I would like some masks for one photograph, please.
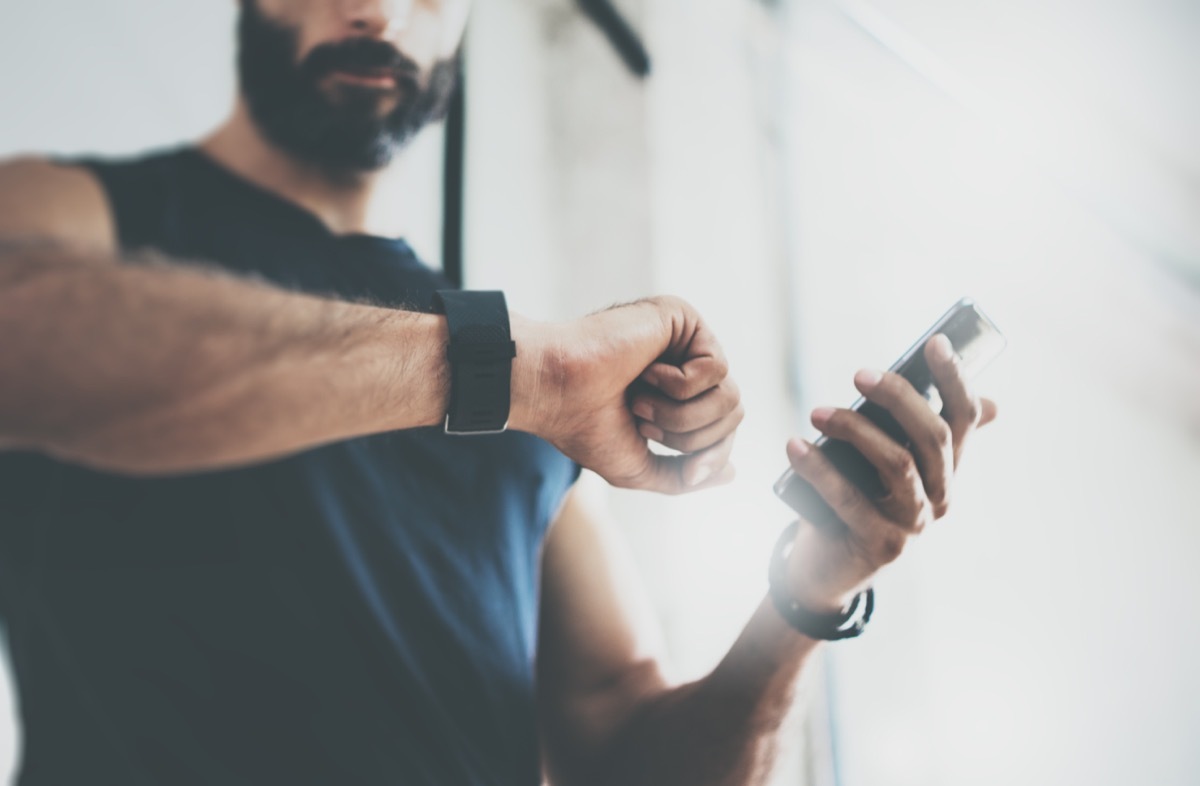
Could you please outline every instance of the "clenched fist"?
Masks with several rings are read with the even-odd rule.
[[[615,486],[676,494],[720,484],[733,477],[728,461],[734,433],[743,416],[738,389],[728,375],[728,365],[716,339],[695,310],[680,298],[659,297],[609,309],[566,324],[540,324],[514,318],[513,329],[520,352],[514,365],[512,427],[538,435]],[[677,451],[680,455],[660,455],[650,450],[650,440]]]

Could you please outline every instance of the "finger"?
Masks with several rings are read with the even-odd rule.
[[[697,453],[715,445],[734,433],[744,418],[744,409],[739,405],[735,410],[716,422],[691,432],[681,433],[663,430],[655,423],[644,422],[639,425],[639,431],[645,437],[683,453]]]
[[[732,436],[706,451],[688,456],[669,456],[651,455],[643,474],[620,485],[625,487],[676,495],[693,492],[728,484],[734,479],[736,473],[733,465],[729,461],[729,454],[732,449]]]
[[[998,416],[998,406],[996,402],[988,398],[981,398],[982,412],[978,428],[985,426],[996,420]]]
[[[657,426],[666,432],[686,433],[707,427],[723,419],[739,408],[740,393],[735,383],[729,378],[717,386],[688,401],[682,402],[663,396],[646,393],[637,395],[632,402],[632,411],[636,416]]]
[[[906,544],[908,535],[903,529],[892,525],[874,505],[830,463],[823,453],[809,443],[797,438],[788,442],[787,451],[793,471],[809,483],[833,510],[848,529],[857,552],[874,568],[897,559]]]
[[[943,402],[942,417],[951,427],[953,466],[957,465],[965,441],[970,432],[976,428],[983,416],[982,401],[969,390],[959,360],[947,338],[940,334],[929,341],[924,348],[925,356]]]
[[[701,325],[688,343],[685,350],[679,357],[677,362],[655,362],[641,375],[641,379],[677,401],[687,401],[717,386],[728,376],[729,368],[723,351],[712,332]]]
[[[871,500],[897,524],[908,531],[919,532],[924,523],[922,513],[930,503],[913,455],[860,413],[846,409],[819,408],[813,411],[811,419],[814,426],[831,438],[844,441],[854,446],[876,469],[888,493],[884,499]]]
[[[731,433],[707,449],[700,452],[683,457],[681,472],[682,480],[688,488],[696,488],[705,484],[713,478],[719,476],[730,466],[729,462],[734,443],[734,437]]]
[[[686,401],[700,395],[716,386],[725,378],[728,369],[723,361],[713,357],[705,357],[690,361],[682,367],[660,362],[651,365],[643,374],[641,379],[671,398],[680,401]]]
[[[894,373],[860,371],[855,378],[855,384],[867,399],[887,410],[898,423],[910,440],[908,447],[915,457],[928,498],[937,508],[942,509],[948,504],[948,496],[953,470],[952,435],[948,423],[931,410],[927,402],[906,379]]]

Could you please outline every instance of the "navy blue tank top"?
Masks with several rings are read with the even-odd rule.
[[[432,428],[393,432],[338,443],[249,468],[158,479],[137,479],[94,471],[29,453],[0,454],[0,603],[17,685],[24,742],[18,783],[22,786],[204,786],[537,784],[541,781],[534,676],[540,547],[550,521],[579,469],[547,443],[525,433],[454,439]],[[448,281],[421,264],[403,241],[364,235],[336,236],[306,211],[235,176],[195,149],[183,149],[127,162],[85,162],[106,188],[124,250],[147,248],[266,279],[286,288],[421,310]]]

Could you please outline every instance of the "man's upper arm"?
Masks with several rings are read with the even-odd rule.
[[[83,250],[111,255],[116,252],[117,242],[114,224],[107,198],[101,185],[92,173],[81,167],[58,165],[42,159],[22,158],[0,162],[0,243],[49,241]]]
[[[549,774],[557,786],[571,783],[571,773],[587,766],[587,760],[600,749],[642,699],[663,691],[667,686],[659,667],[661,645],[658,626],[623,543],[587,488],[588,476],[569,495],[549,534],[543,556],[543,579],[538,656],[538,696]]]

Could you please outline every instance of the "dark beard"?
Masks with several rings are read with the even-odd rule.
[[[297,65],[297,32],[264,17],[253,0],[244,1],[238,27],[238,67],[240,86],[255,124],[272,143],[299,160],[331,171],[369,171],[385,167],[397,152],[426,125],[445,117],[458,81],[459,56],[436,63],[422,84],[420,68],[388,43],[371,39],[350,39],[339,43],[319,45]],[[385,115],[377,113],[381,92],[351,84],[339,85],[338,101],[323,94],[318,83],[334,71],[385,68],[394,76],[399,94],[397,106]]]

